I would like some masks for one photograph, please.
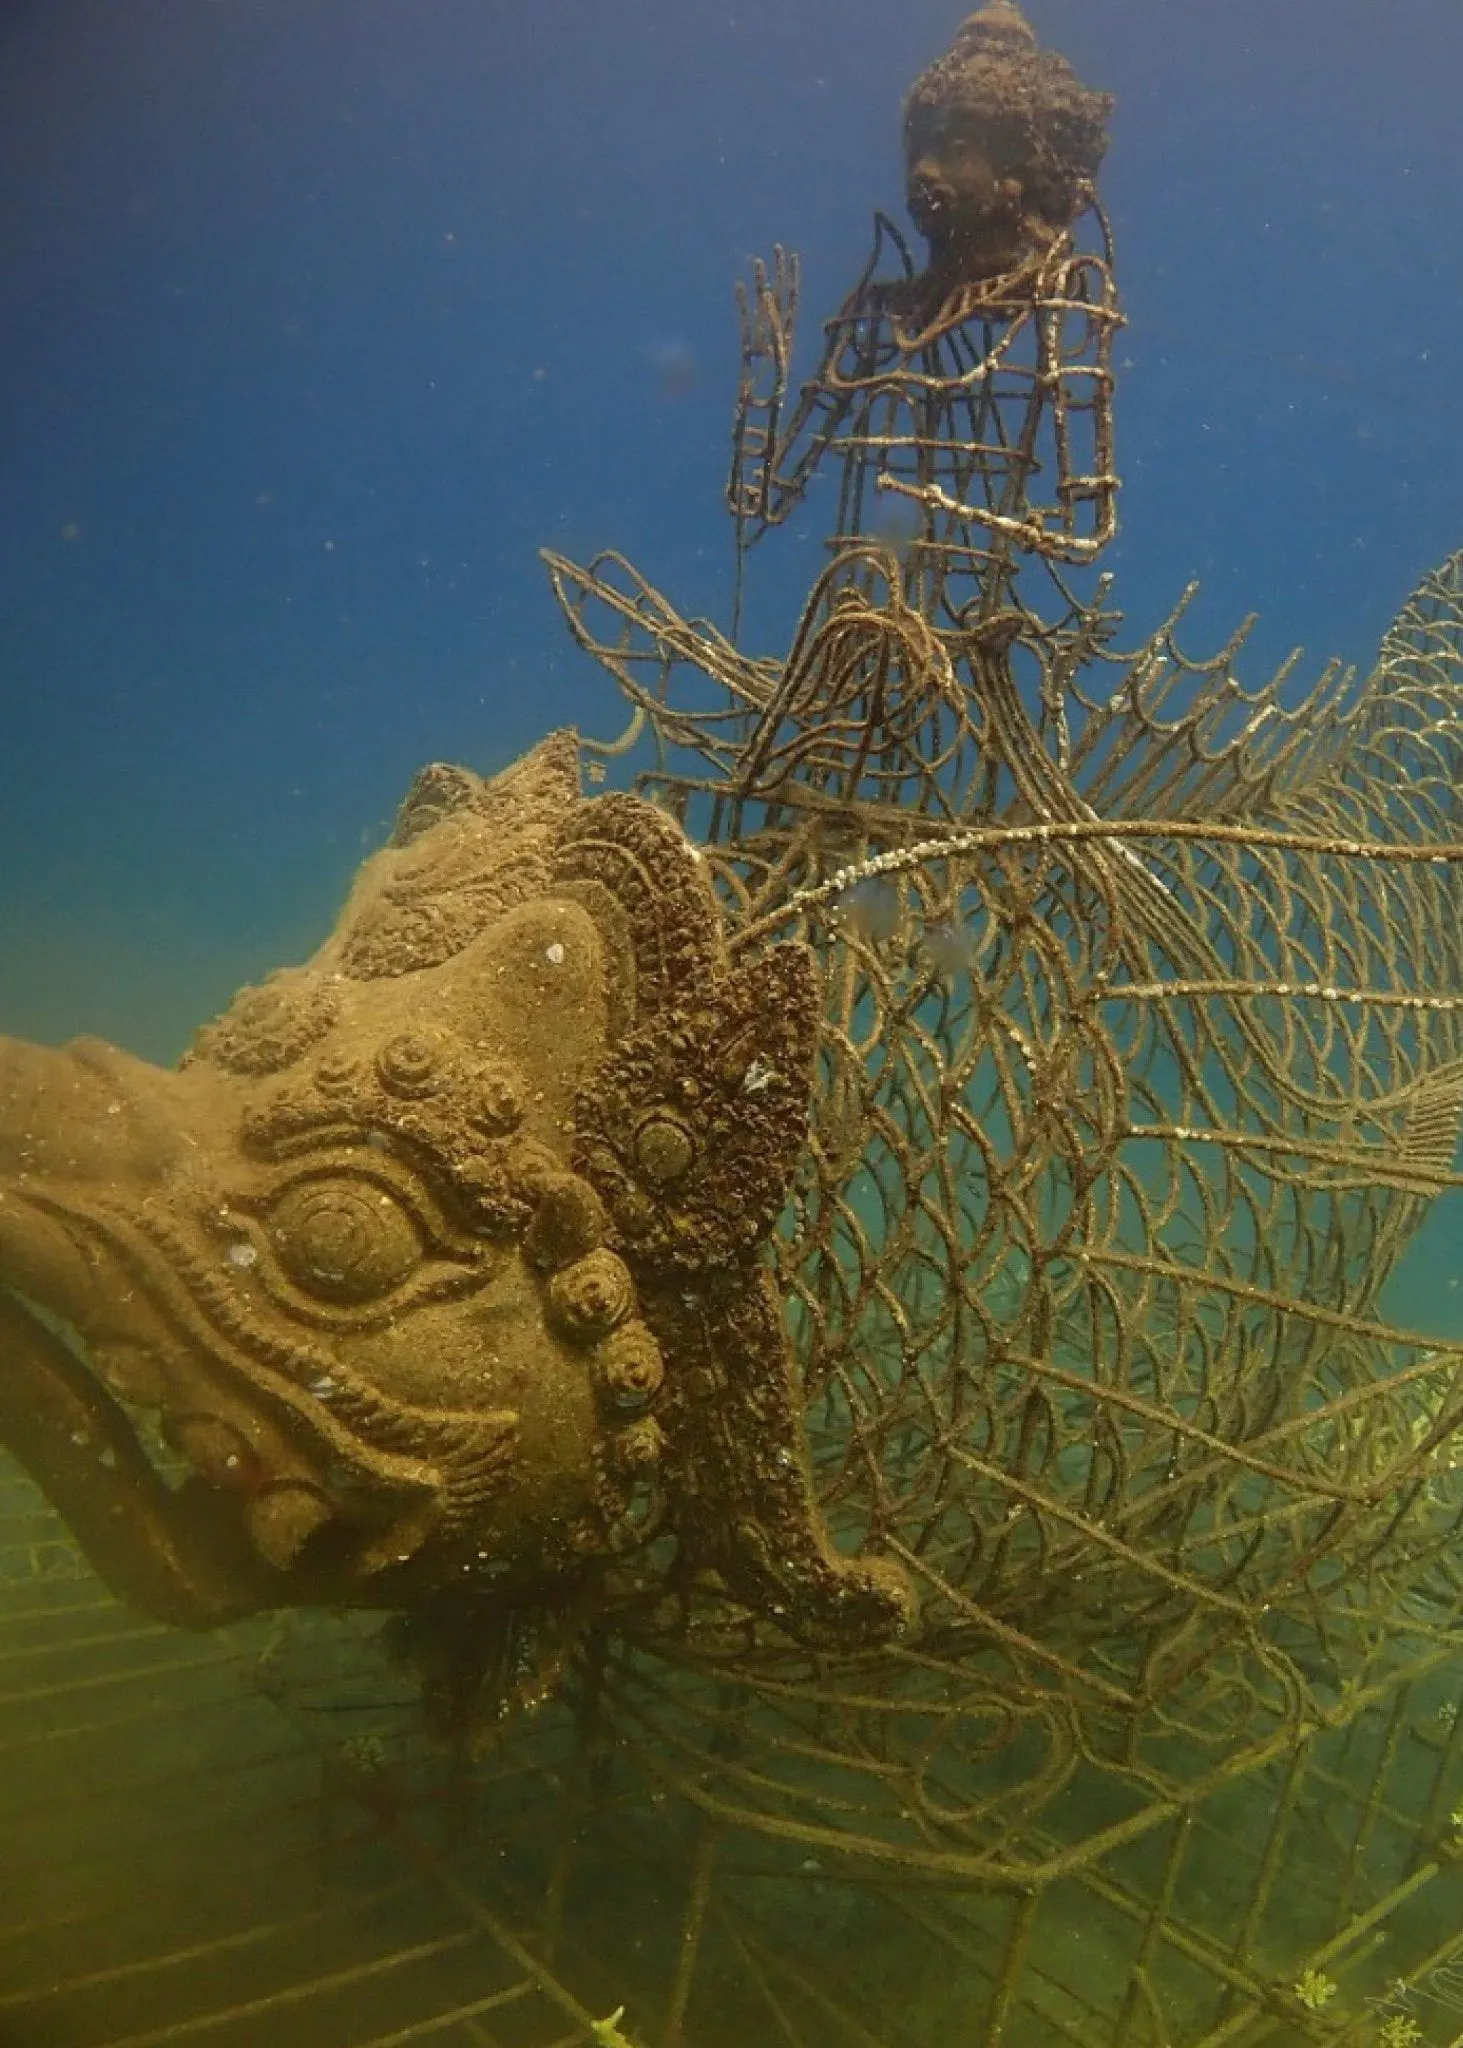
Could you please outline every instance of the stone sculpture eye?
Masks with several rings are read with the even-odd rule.
[[[266,1224],[281,1265],[291,1280],[305,1292],[334,1304],[357,1305],[378,1299],[407,1280],[425,1254],[420,1228],[399,1200],[381,1186],[361,1178],[338,1175],[299,1182],[283,1191],[273,1204]]]

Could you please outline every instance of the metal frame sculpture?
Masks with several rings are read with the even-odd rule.
[[[1207,662],[1184,654],[1178,609],[1139,649],[1121,654],[1103,580],[1081,599],[1063,560],[1093,561],[1111,524],[1106,345],[1119,315],[1106,258],[1074,258],[1068,221],[1008,275],[926,292],[941,310],[912,334],[901,323],[919,281],[860,279],[783,434],[795,268],[782,257],[743,300],[744,362],[730,499],[744,553],[828,460],[840,474],[832,551],[783,660],[754,659],[703,621],[686,621],[620,557],[547,561],[572,631],[617,679],[654,754],[639,786],[698,833],[729,923],[733,958],[794,934],[819,955],[825,992],[811,1135],[776,1242],[777,1270],[803,1372],[819,1499],[840,1544],[892,1556],[920,1596],[917,1628],[883,1654],[879,1711],[864,1666],[850,1675],[851,1749],[820,1735],[840,1688],[760,1636],[714,1664],[754,1724],[777,1701],[788,1767],[716,1772],[712,1737],[681,1783],[709,1812],[900,1868],[1016,1882],[1019,1842],[1092,1760],[1123,1748],[1141,1777],[1176,1734],[1231,1751],[1322,1714],[1307,1668],[1369,1658],[1409,1601],[1452,1611],[1460,1354],[1391,1327],[1378,1302],[1428,1195],[1451,1187],[1463,1099],[1463,963],[1457,915],[1463,563],[1456,557],[1418,588],[1364,682],[1335,664],[1296,702],[1290,663],[1257,690],[1236,674],[1243,633]],[[982,133],[985,80],[1037,60],[1012,8],[974,15],[934,76]],[[1073,463],[1067,386],[1083,372],[1098,463]],[[896,546],[868,527],[877,492],[892,488],[920,511]],[[939,170],[910,121],[911,211]],[[685,1696],[635,1710],[670,1748]],[[844,1774],[874,1753],[880,1765],[853,1818]],[[900,1764],[879,1733],[909,1717],[924,1735]],[[1009,368],[1024,337],[1038,372],[1018,383]],[[928,1756],[939,1755],[942,1798],[921,1792]],[[974,388],[979,430],[952,424]]]
[[[429,769],[316,960],[242,997],[168,1077],[104,1048],[0,1051],[0,1427],[116,1586],[158,1615],[199,1624],[280,1606],[389,1609],[441,1727],[467,1749],[552,1755],[563,1853],[544,1883],[556,1924],[600,1814],[647,1840],[666,1799],[693,1825],[689,1898],[662,2038],[677,2041],[725,1885],[725,1845],[757,1844],[764,1872],[1020,1897],[981,2039],[1002,2039],[1041,1900],[1078,1872],[1100,1893],[1120,1848],[1166,1842],[1145,1943],[1193,1869],[1187,1819],[1278,1764],[1441,1669],[1457,1612],[1463,1352],[1391,1326],[1381,1290],[1432,1195],[1452,1187],[1463,1096],[1463,923],[1459,916],[1463,556],[1422,582],[1364,681],[1334,667],[1297,703],[1288,666],[1257,690],[1238,679],[1240,641],[1196,662],[1172,618],[1127,654],[1096,561],[1113,527],[1111,244],[1093,191],[1108,106],[994,0],[911,92],[904,118],[912,216],[931,247],[922,273],[889,222],[789,414],[797,265],[782,254],[745,295],[730,497],[740,564],[830,465],[839,483],[831,551],[784,658],[754,657],[708,623],[686,620],[620,557],[547,562],[573,633],[617,678],[647,753],[634,795],[582,796],[579,741],[562,734],[495,781]],[[1130,1969],[1114,2041],[1147,2024],[1148,1947]],[[1225,1994],[1296,2014],[1247,1960]],[[892,537],[876,508],[894,500],[914,522]],[[760,1954],[750,1917],[727,1938]]]

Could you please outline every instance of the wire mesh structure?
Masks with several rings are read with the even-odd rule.
[[[903,120],[909,210],[930,248],[922,270],[894,221],[879,213],[866,267],[826,329],[822,358],[792,406],[788,401],[800,285],[798,258],[781,249],[738,290],[742,363],[726,502],[737,524],[737,615],[747,550],[801,504],[819,468],[836,463],[840,494],[828,544],[853,568],[846,544],[900,525],[903,594],[930,620],[963,620],[1003,603],[1021,555],[1078,563],[1093,560],[1114,533],[1117,484],[1113,456],[1111,346],[1120,318],[1111,271],[1111,235],[1092,183],[1106,143],[1110,97],[1087,89],[1060,55],[1040,48],[1019,10],[998,0],[965,20],[948,51],[917,79],[906,99]]]
[[[702,838],[739,955],[796,936],[818,951],[827,994],[814,1134],[779,1241],[778,1274],[798,1343],[821,1506],[843,1545],[896,1558],[921,1594],[919,1632],[870,1674],[799,1666],[754,1626],[691,1652],[709,1688],[700,1739],[688,1733],[686,1695],[637,1679],[640,1727],[707,1815],[880,1871],[1019,1892],[1028,1911],[1097,1845],[1039,1838],[1051,1815],[1093,1804],[1134,1841],[1254,1770],[1336,1712],[1326,1673],[1352,1698],[1369,1670],[1405,1660],[1403,1615],[1444,1632],[1453,1614],[1459,1354],[1390,1327],[1379,1299],[1429,1195],[1454,1186],[1463,1081],[1457,867],[1463,564],[1455,557],[1417,590],[1364,683],[1336,664],[1297,700],[1290,663],[1257,690],[1237,675],[1244,634],[1203,662],[1182,649],[1182,606],[1136,651],[1120,653],[1104,580],[1083,596],[1060,565],[1095,558],[1107,532],[1106,348],[1118,316],[1106,257],[1048,290],[1034,268],[977,332],[953,323],[937,339],[980,365],[981,424],[957,416],[961,363],[908,336],[867,272],[836,321],[787,434],[778,429],[798,272],[782,254],[743,300],[744,369],[731,493],[744,551],[831,461],[841,477],[832,551],[783,660],[758,660],[673,608],[620,557],[548,564],[572,632],[616,677],[655,756],[640,783]],[[1239,2039],[1256,2011],[1225,1999],[1211,2035],[1134,1970],[1111,2039]],[[993,515],[1042,475],[1093,519],[1081,546],[1060,520]],[[1086,393],[1093,462],[1072,463],[1059,357]],[[867,510],[890,487],[920,509],[914,530],[889,544]],[[983,2016],[991,2039],[1020,2038],[1016,1964]],[[1045,373],[1019,385],[1002,350],[1045,333]],[[1038,397],[1053,404],[1042,461],[1022,468]],[[1408,2013],[1374,2016],[1404,2039]]]
[[[797,258],[781,248],[739,293],[743,362],[727,497],[737,525],[739,559],[766,531],[786,521],[824,461],[839,458],[843,485],[833,531],[834,543],[907,521],[903,544],[907,585],[928,612],[967,605],[978,589],[988,594],[1014,547],[1080,563],[1095,557],[1115,531],[1117,478],[1113,466],[1111,347],[1120,319],[1112,280],[1110,228],[1093,199],[1088,249],[1074,228],[1017,273],[963,294],[911,329],[904,310],[918,271],[896,224],[879,214],[866,270],[829,326],[824,360],[785,421],[800,279]],[[1047,500],[1037,494],[1043,470],[1053,477]],[[894,279],[881,275],[888,251],[898,265]]]
[[[1055,696],[1050,670],[1020,688],[1014,656],[1042,657],[1039,629],[994,643],[977,628],[960,651],[980,688],[960,693],[951,641],[906,610],[891,567],[882,606],[845,592],[832,619],[800,637],[780,690],[746,711],[739,751],[718,716],[679,711],[668,687],[650,718],[664,742],[725,772],[651,770],[648,786],[702,828],[738,949],[795,930],[818,947],[828,991],[815,1131],[779,1245],[780,1280],[798,1336],[823,1508],[844,1543],[896,1557],[921,1590],[920,1635],[870,1675],[811,1673],[749,1635],[735,1657],[760,1713],[797,1724],[780,1774],[764,1754],[704,1800],[709,1809],[899,1869],[1040,1887],[1027,1832],[1096,1757],[1124,1756],[1134,1773],[1128,1819],[1184,1793],[1161,1759],[1181,1740],[1241,1771],[1250,1746],[1324,1718],[1308,1668],[1363,1669],[1411,1605],[1453,1613],[1459,1356],[1389,1327],[1378,1295],[1429,1194],[1452,1185],[1461,1103],[1456,807],[1463,558],[1424,581],[1363,689],[1333,670],[1298,711],[1282,710],[1278,683],[1246,695],[1230,663],[1184,664],[1172,622],[1132,659],[1102,650],[1060,708],[1066,751],[1045,747],[1024,706]],[[645,1710],[660,1747],[688,1749],[685,1733]],[[949,1782],[933,1803],[922,1781],[933,1756]]]
[[[32,1489],[7,1476],[0,1528],[0,2043],[145,2048],[168,2041],[648,2048],[930,2048],[934,2042],[1127,2048],[1461,2040],[1463,1756],[1460,1667],[1463,1351],[1392,1323],[1382,1293],[1431,1198],[1452,1191],[1463,1106],[1462,554],[1422,581],[1364,680],[1336,666],[1298,698],[1289,666],[1256,689],[1239,680],[1242,637],[1204,661],[1183,648],[1182,609],[1126,653],[1094,561],[1112,525],[1110,249],[1079,253],[1097,144],[1085,128],[1055,197],[1024,213],[1000,176],[979,183],[981,240],[857,286],[784,430],[796,268],[782,257],[746,298],[731,500],[743,555],[826,464],[840,472],[833,548],[784,657],[757,656],[676,609],[620,557],[548,564],[573,633],[617,678],[644,749],[638,786],[692,838],[735,964],[798,944],[819,987],[811,1124],[768,1258],[794,1360],[813,1497],[837,1553],[878,1560],[911,1594],[899,1636],[853,1647],[795,1639],[777,1605],[695,1558],[694,1503],[627,1535],[536,1711],[430,1742],[411,1687],[358,1616],[315,1612],[189,1637],[128,1620],[98,1593]],[[1007,80],[1032,63],[1029,30],[998,0],[966,39]],[[869,511],[880,490],[917,508],[896,547]],[[1062,69],[1047,79],[1063,117],[1086,104]],[[738,1453],[792,1460],[770,1430]],[[674,1305],[655,1332],[674,1368]]]

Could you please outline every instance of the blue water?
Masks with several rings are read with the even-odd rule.
[[[552,7],[468,0],[6,0],[0,34],[0,1027],[47,1039],[92,1029],[164,1056],[242,980],[311,946],[417,764],[442,755],[494,766],[555,722],[614,729],[610,688],[560,629],[534,551],[621,545],[686,608],[726,613],[730,535],[720,503],[735,360],[731,281],[780,237],[806,259],[805,344],[857,269],[873,205],[899,209],[898,96],[959,19],[947,0],[556,0]],[[1463,10],[1456,0],[1240,0],[1033,0],[1036,29],[1119,99],[1104,182],[1131,324],[1119,347],[1123,536],[1111,560],[1136,637],[1193,573],[1206,579],[1195,639],[1219,638],[1246,608],[1264,608],[1251,675],[1295,642],[1364,659],[1418,572],[1463,538],[1462,124]],[[764,569],[764,618],[790,618],[815,541]]]

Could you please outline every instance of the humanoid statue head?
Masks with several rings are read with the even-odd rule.
[[[1011,0],[992,0],[962,23],[950,48],[917,79],[906,100],[904,115],[907,205],[915,225],[930,245],[931,268],[963,281],[1000,275],[1046,247],[1076,216],[1104,153],[1111,96],[1085,88],[1066,59],[1039,48],[1029,24]]]

